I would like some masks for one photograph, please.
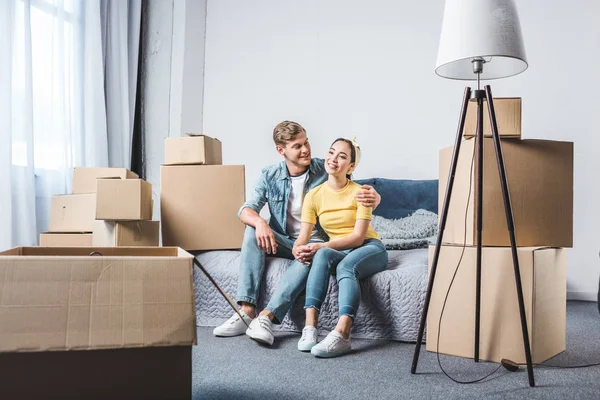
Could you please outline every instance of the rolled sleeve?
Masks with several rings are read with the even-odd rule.
[[[256,213],[260,213],[267,201],[267,186],[266,175],[264,171],[263,171],[254,189],[252,197],[244,203],[241,207],[238,212],[238,217],[239,219],[244,208],[249,208],[253,209]]]

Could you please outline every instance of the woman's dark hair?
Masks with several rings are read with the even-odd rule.
[[[348,139],[343,138],[339,138],[334,141],[330,147],[334,145],[336,143],[340,141],[342,141],[348,144],[350,148],[351,152],[350,156],[351,160],[351,163],[355,163],[356,159],[356,150],[352,142]],[[352,179],[352,175],[347,173],[346,177],[350,180]]]

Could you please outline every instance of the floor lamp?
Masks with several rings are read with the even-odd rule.
[[[479,361],[480,315],[481,267],[483,212],[483,116],[484,100],[487,105],[503,195],[511,248],[529,382],[530,386],[535,386],[519,266],[512,209],[490,85],[486,85],[484,90],[480,90],[480,80],[503,78],[519,74],[528,68],[517,10],[513,0],[446,0],[435,74],[445,78],[460,80],[477,80],[477,90],[472,91],[477,103],[477,119],[476,146],[478,169],[476,191],[478,206],[476,211],[477,231],[477,246],[474,357],[474,361]],[[439,224],[438,235],[430,272],[424,307],[421,318],[411,372],[415,375],[434,281],[451,197],[468,105],[471,95],[471,88],[467,87],[465,91],[446,191]]]

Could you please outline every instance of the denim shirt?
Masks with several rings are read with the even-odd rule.
[[[284,160],[282,162],[263,169],[251,199],[250,199],[243,204],[238,213],[238,219],[244,208],[248,207],[259,213],[266,203],[268,205],[271,216],[269,221],[269,225],[273,231],[286,235],[287,207],[290,194],[291,184],[291,179]],[[304,189],[304,195],[313,188],[323,183],[327,180],[328,175],[325,169],[323,159],[313,158],[309,167],[307,180]],[[317,222],[317,228],[323,239],[328,241],[328,237]]]

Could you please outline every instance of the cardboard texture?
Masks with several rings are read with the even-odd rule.
[[[95,218],[96,204],[96,194],[76,194],[74,195],[57,195],[52,197],[50,209],[49,227],[48,232],[92,232]]]
[[[124,168],[87,168],[75,167],[73,174],[73,184],[72,190],[73,194],[96,193],[96,180],[100,178],[110,178],[133,179],[139,178],[137,174]]]
[[[240,249],[242,242],[245,226],[237,217],[237,212],[245,201],[245,166],[222,165],[224,166],[161,166],[161,220],[163,246],[178,246],[188,250]]]
[[[106,398],[128,393],[127,398],[173,398],[189,398],[191,394],[191,347],[196,340],[195,313],[191,255],[178,248],[63,248],[25,247],[13,249],[0,253],[0,285],[2,292],[0,307],[0,384],[3,393],[19,393],[6,398],[36,398],[42,393],[44,398],[81,398],[81,393],[90,398]],[[89,256],[92,251],[99,251],[103,256]]]
[[[564,351],[566,346],[566,249],[532,247],[518,249],[518,255],[527,323],[533,363],[540,363]],[[480,359],[497,362],[504,358],[520,363],[526,363],[512,258],[511,248],[484,247],[482,251],[481,301],[480,316]],[[462,261],[453,283],[443,314],[439,347],[441,353],[469,358],[473,358],[474,341],[476,269],[476,247],[466,247]],[[427,351],[436,352],[438,328],[441,309],[449,285],[461,255],[462,247],[443,245],[440,253],[427,320]],[[435,246],[429,246],[429,269],[432,262]]]
[[[521,105],[521,98],[494,98],[494,107],[496,116],[496,120],[500,137],[521,138],[521,116],[522,112]],[[468,106],[464,129],[463,133],[465,138],[471,138],[475,136],[477,131],[477,99],[471,99]],[[484,137],[492,137],[489,113],[486,100],[483,104],[484,125],[483,123]]]
[[[97,179],[97,199],[95,219],[100,220],[152,220],[152,185],[147,181],[140,179]]]
[[[96,247],[131,246],[159,246],[159,233],[160,221],[108,221],[96,220],[94,226],[92,245]]]
[[[92,233],[40,233],[40,247],[88,247],[92,246]]]
[[[188,137],[172,138],[165,139],[165,165],[188,165],[193,164],[222,165],[222,145],[220,141],[205,135],[196,135],[188,134]]]
[[[573,143],[560,141],[503,139],[501,143],[514,218],[517,246],[536,246],[573,247]],[[468,205],[466,240],[466,245],[476,245],[476,226],[477,154],[471,171],[471,163],[475,149],[475,140],[462,141],[443,240],[444,243],[463,244],[465,232],[465,211]],[[493,140],[487,137],[484,141],[484,164],[483,221],[482,242],[483,246],[510,246],[505,210]],[[439,175],[439,202],[443,204],[453,150],[453,146],[440,150]],[[470,185],[472,189],[469,197]]]

